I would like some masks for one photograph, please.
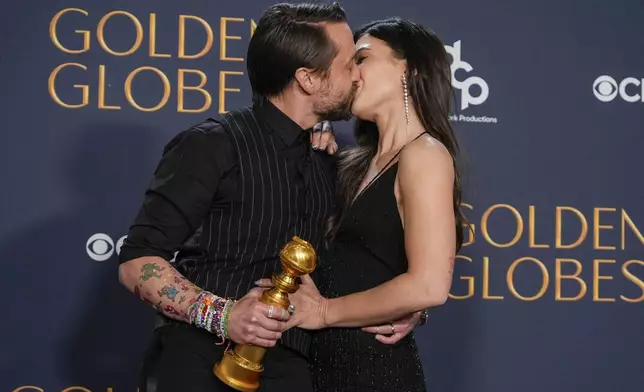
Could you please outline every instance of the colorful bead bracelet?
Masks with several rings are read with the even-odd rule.
[[[219,297],[207,291],[203,291],[199,295],[194,303],[190,307],[189,312],[190,322],[194,325],[216,335],[222,339],[222,342],[230,338],[228,334],[228,315],[235,301]]]

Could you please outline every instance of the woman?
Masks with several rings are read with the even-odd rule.
[[[407,335],[394,345],[384,345],[360,327],[379,325],[446,302],[451,284],[455,254],[461,246],[463,218],[459,209],[461,191],[456,166],[457,144],[448,119],[451,94],[450,65],[443,43],[431,32],[417,24],[398,19],[371,22],[356,33],[356,62],[362,76],[351,111],[358,117],[356,128],[358,147],[341,153],[338,182],[343,208],[330,227],[331,244],[327,252],[320,255],[319,280],[322,296],[309,277],[303,278],[301,287],[291,298],[295,312],[289,324],[308,329],[323,329],[316,334],[312,355],[314,386],[320,392],[344,391],[425,391],[425,382],[413,335]],[[395,329],[391,325],[374,329],[381,334],[396,334]]]

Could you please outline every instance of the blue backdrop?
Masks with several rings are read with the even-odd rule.
[[[373,19],[395,15],[416,20],[436,30],[452,53],[457,105],[452,118],[467,159],[465,209],[476,230],[459,256],[450,302],[431,312],[429,323],[417,333],[430,390],[444,392],[638,391],[644,383],[641,355],[644,350],[644,214],[641,152],[644,140],[644,3],[631,1],[476,1],[348,0],[343,3],[354,26]],[[152,311],[118,285],[116,255],[165,143],[176,133],[208,115],[249,103],[250,97],[243,56],[255,22],[270,1],[102,1],[9,1],[0,15],[0,103],[2,120],[0,253],[2,300],[0,331],[0,391],[135,391],[135,377],[150,333]],[[344,143],[352,142],[347,123],[335,124]]]

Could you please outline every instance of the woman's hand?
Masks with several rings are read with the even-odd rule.
[[[397,320],[383,325],[367,327],[362,328],[363,331],[376,334],[375,338],[382,343],[387,344],[395,344],[408,334],[419,324],[420,320],[421,312],[416,312]]]
[[[326,327],[326,319],[327,299],[322,296],[313,281],[308,274],[301,277],[301,283],[298,289],[295,293],[289,295],[289,299],[294,308],[293,314],[287,324],[287,329],[296,326],[304,329],[313,330],[321,329]],[[256,282],[257,286],[265,288],[272,287],[272,283],[270,279],[263,279]]]
[[[336,141],[335,134],[332,126],[329,121],[322,121],[314,126],[312,131],[310,135],[311,145],[314,150],[325,151],[330,155],[334,155],[338,149],[338,145]]]

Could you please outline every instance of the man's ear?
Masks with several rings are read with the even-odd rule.
[[[321,85],[321,81],[318,75],[311,70],[306,68],[298,68],[295,73],[295,80],[303,91],[310,95],[314,94],[319,90]]]

